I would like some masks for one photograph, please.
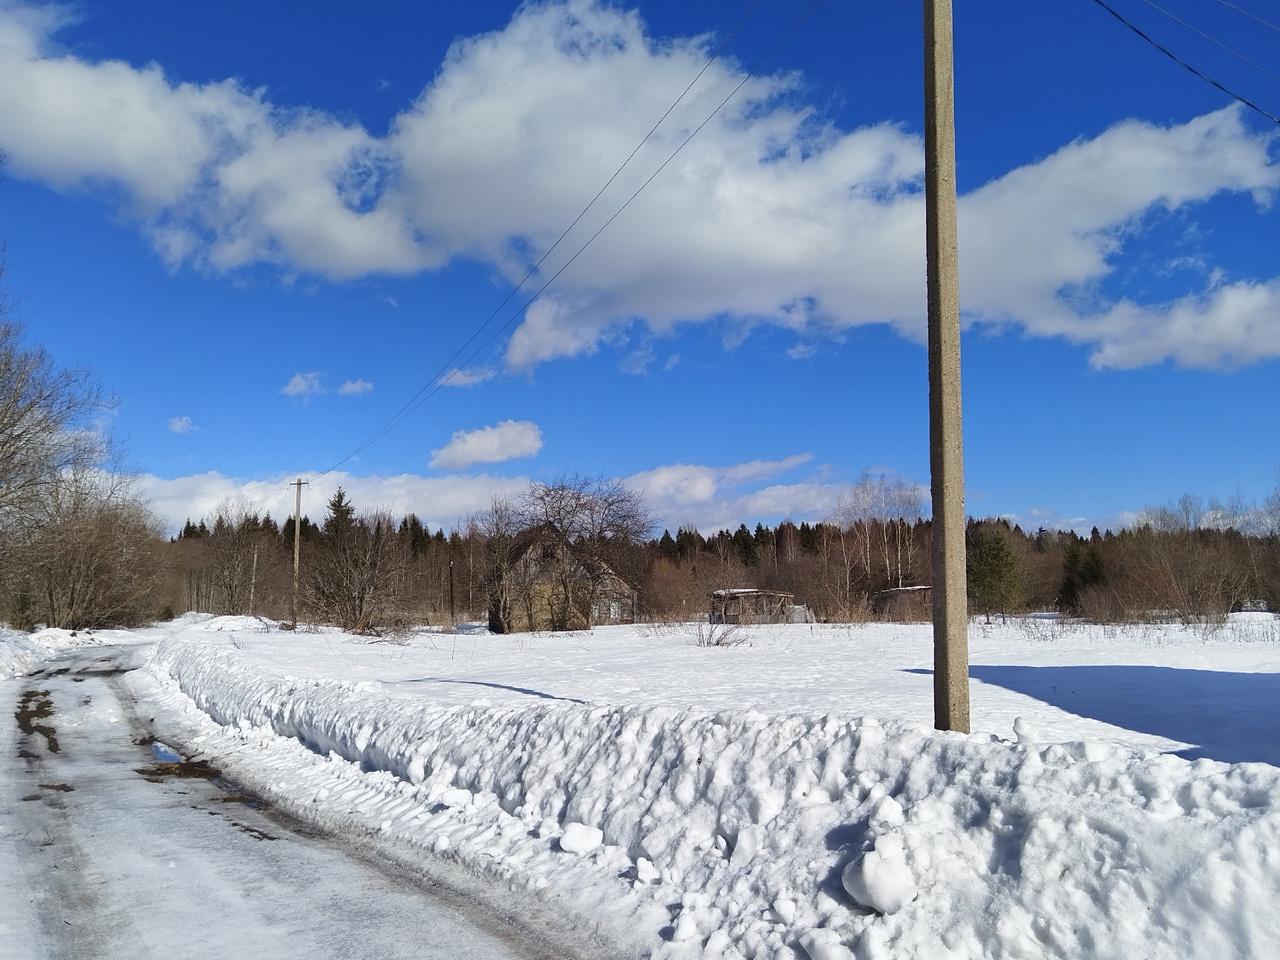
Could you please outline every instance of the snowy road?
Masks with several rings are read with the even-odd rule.
[[[199,764],[182,763],[151,740],[145,712],[140,716],[118,677],[149,649],[97,647],[48,664],[39,675],[0,682],[0,944],[0,960],[55,958],[366,958],[490,958],[562,956],[563,952],[525,944],[519,934],[486,911],[335,839],[320,836],[266,808]]]

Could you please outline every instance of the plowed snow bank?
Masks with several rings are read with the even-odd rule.
[[[415,841],[538,889],[583,886],[582,905],[598,911],[614,901],[632,917],[651,917],[636,902],[672,906],[649,936],[659,955],[781,957],[796,944],[816,958],[1280,956],[1280,769],[1145,755],[1115,745],[1011,743],[984,736],[943,735],[913,725],[837,715],[772,717],[637,706],[609,708],[578,705],[448,706],[386,695],[376,684],[269,676],[236,651],[190,635],[162,641],[150,669],[217,722],[255,737],[285,738],[347,763],[343,776],[391,777],[397,786],[384,801],[420,830]],[[569,823],[602,830],[603,846],[571,856],[558,843]]]

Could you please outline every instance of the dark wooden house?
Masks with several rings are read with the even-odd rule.
[[[524,531],[513,540],[501,570],[489,588],[489,628],[496,633],[531,631],[588,629],[597,625],[635,622],[639,593],[632,583],[590,552],[573,543],[554,525],[543,524]]]

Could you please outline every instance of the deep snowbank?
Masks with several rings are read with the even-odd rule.
[[[661,955],[783,956],[797,943],[815,958],[1280,956],[1280,769],[1145,755],[1104,743],[1035,745],[1028,730],[1019,744],[842,716],[776,717],[631,706],[447,706],[383,694],[376,684],[290,679],[264,674],[233,649],[201,642],[194,634],[163,640],[149,669],[217,722],[256,737],[287,738],[344,764],[333,776],[351,781],[361,770],[394,786],[386,802],[419,828],[417,841],[535,889],[595,885],[582,904],[596,911],[613,899],[633,917],[654,924],[647,938]],[[574,823],[603,832],[602,847],[582,850]]]

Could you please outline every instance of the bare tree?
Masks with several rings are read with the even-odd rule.
[[[73,629],[135,624],[151,617],[158,565],[155,558],[161,541],[159,524],[143,503],[131,494],[126,480],[97,471],[80,470],[63,473],[54,484],[42,485],[31,514],[34,524],[16,552],[21,564],[18,607],[25,608],[26,620]]]
[[[107,442],[90,421],[106,404],[86,372],[58,369],[44,350],[23,344],[21,327],[11,322],[0,322],[0,535],[32,522],[31,511],[39,509],[39,499],[53,488],[65,472],[99,465],[105,457]]]
[[[257,514],[243,498],[225,500],[216,507],[208,545],[208,558],[209,572],[223,612],[231,614],[248,613],[249,594],[254,590],[257,571],[256,555],[261,551]]]
[[[551,483],[535,483],[526,495],[524,512],[533,523],[554,527],[572,549],[556,551],[548,557],[555,589],[552,600],[553,618],[559,628],[566,628],[580,616],[590,625],[591,611],[600,595],[601,586],[613,573],[635,582],[639,580],[639,560],[636,549],[652,531],[653,521],[640,495],[615,480],[568,474]]]
[[[489,598],[489,626],[494,632],[507,633],[515,629],[516,614],[523,610],[528,620],[532,621],[529,567],[513,555],[517,539],[530,524],[518,504],[495,495],[487,509],[469,518],[468,526],[483,543],[481,558],[481,578]]]

